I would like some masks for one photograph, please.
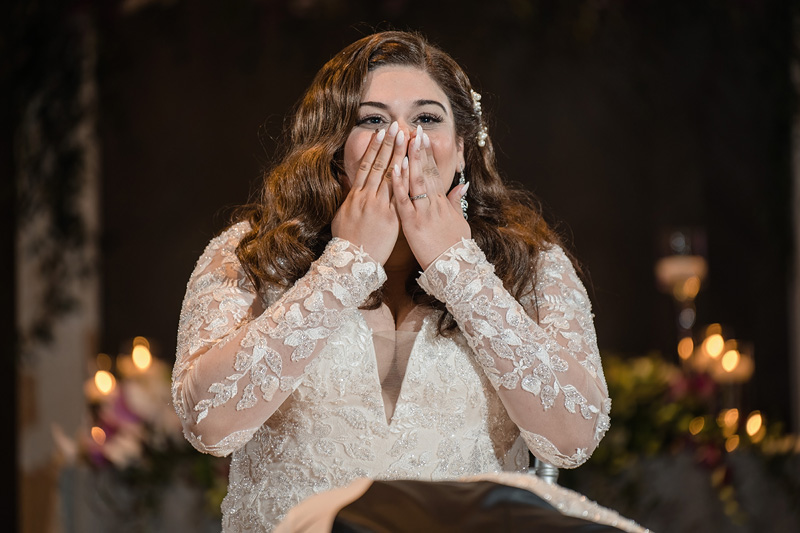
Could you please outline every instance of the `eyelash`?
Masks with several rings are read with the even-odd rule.
[[[423,126],[427,124],[434,124],[441,123],[444,118],[440,115],[428,112],[419,114],[413,122],[422,124]],[[377,126],[386,122],[381,115],[369,115],[359,119],[357,122],[357,126],[368,125],[373,125]]]
[[[422,113],[417,117],[416,122],[422,122],[423,124],[440,123],[443,121],[443,116],[432,113]]]
[[[382,117],[375,115],[371,115],[358,119],[357,124],[359,126],[370,124],[371,125],[378,125],[384,122]]]

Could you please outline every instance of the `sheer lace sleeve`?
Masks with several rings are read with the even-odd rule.
[[[346,240],[333,239],[305,276],[260,314],[256,310],[263,307],[235,254],[235,247],[248,228],[245,222],[231,228],[211,242],[199,260],[189,281],[180,319],[176,360],[173,372],[173,401],[188,440],[199,450],[216,455],[226,455],[245,444],[298,385],[306,367],[321,349],[329,336],[356,311],[370,293],[382,285],[386,277],[381,265]]]
[[[429,266],[419,279],[420,285],[429,293],[446,304],[503,402],[510,417],[517,425],[530,450],[539,458],[558,467],[571,468],[584,463],[609,427],[610,402],[598,352],[590,305],[586,292],[569,260],[561,249],[555,245],[541,253],[535,294],[538,301],[538,323],[529,315],[535,315],[531,298],[518,302],[506,291],[484,254],[472,240],[463,240],[448,250]]]

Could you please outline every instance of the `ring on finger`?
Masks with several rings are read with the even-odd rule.
[[[427,198],[427,193],[422,193],[424,194],[421,194],[410,197],[410,200],[413,201],[425,198]]]

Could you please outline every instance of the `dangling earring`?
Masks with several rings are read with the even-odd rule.
[[[468,206],[468,202],[466,198],[466,193],[465,191],[460,200],[460,204],[464,218],[466,219],[468,218],[467,211]],[[460,170],[459,184],[463,185],[466,183],[463,163]]]

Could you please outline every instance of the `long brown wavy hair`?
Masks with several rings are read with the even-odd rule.
[[[497,170],[491,137],[486,138],[484,146],[478,146],[477,135],[487,119],[475,112],[469,79],[460,66],[448,55],[415,33],[388,31],[367,36],[346,47],[323,66],[296,107],[288,128],[286,145],[279,163],[265,173],[260,198],[239,210],[235,220],[249,222],[251,229],[238,244],[237,256],[258,291],[270,283],[288,289],[308,271],[312,262],[319,257],[331,238],[331,222],[344,199],[343,146],[355,124],[367,74],[384,65],[413,66],[429,74],[447,95],[454,115],[456,136],[464,141],[465,171],[470,180],[468,219],[474,240],[483,251],[507,289],[518,299],[532,291],[536,280],[538,252],[551,243],[559,243],[558,237],[546,224],[537,203],[528,192],[505,185]],[[405,285],[414,301],[443,311],[438,326],[440,334],[447,335],[457,327],[442,303],[422,291],[412,275]],[[376,291],[363,307],[376,308],[381,304],[381,291]]]

